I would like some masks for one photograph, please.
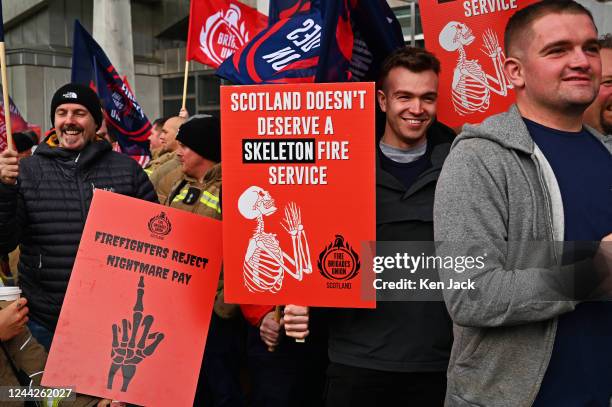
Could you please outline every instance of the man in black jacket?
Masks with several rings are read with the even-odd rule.
[[[386,405],[423,406],[443,406],[446,386],[446,371],[452,343],[452,324],[440,296],[439,302],[396,301],[392,302],[378,301],[376,309],[333,309],[327,311],[329,326],[329,365],[327,377],[326,405],[331,407]],[[383,64],[377,92],[379,106],[386,116],[384,133],[378,141],[376,166],[377,240],[382,247],[384,241],[433,241],[433,208],[435,187],[443,163],[449,151],[454,134],[451,129],[436,121],[439,62],[432,54],[422,49],[406,47],[398,50],[388,57]],[[287,335],[300,338],[308,333],[308,311],[306,307],[287,305],[284,319]]]
[[[102,121],[102,113],[97,94],[85,85],[67,84],[58,89],[53,97],[51,105],[51,117],[55,130],[39,146],[32,157],[17,161],[17,153],[8,149],[0,153],[0,252],[10,252],[20,243],[19,282],[30,309],[28,326],[37,340],[48,349],[55,329],[95,187],[157,203],[155,192],[145,173],[133,159],[112,151],[110,144],[104,140],[96,138],[96,132]]]

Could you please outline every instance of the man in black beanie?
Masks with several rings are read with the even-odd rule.
[[[178,144],[177,157],[181,164],[182,176],[174,185],[164,205],[221,220],[221,172],[220,123],[218,118],[207,115],[195,115],[181,125],[176,136]],[[219,406],[215,400],[224,400],[227,405],[244,405],[245,401],[239,383],[241,324],[238,305],[225,304],[223,293],[223,274],[218,285],[204,356],[204,361],[200,373],[194,405]]]
[[[0,153],[0,253],[8,253],[20,244],[21,252],[18,268],[20,285],[30,310],[28,326],[37,340],[48,350],[54,333],[95,187],[146,200],[157,202],[156,195],[148,178],[136,161],[127,156],[114,152],[108,142],[95,136],[102,122],[102,113],[98,97],[89,87],[78,84],[66,84],[57,90],[52,99],[51,108],[51,119],[55,128],[38,147],[33,156],[18,161],[17,152],[8,149]]]
[[[205,115],[192,116],[193,117],[179,127],[176,138],[179,146],[177,150],[177,156],[181,164],[183,173],[187,176],[202,182],[206,173],[221,161],[220,132],[220,127],[219,120],[213,116]]]

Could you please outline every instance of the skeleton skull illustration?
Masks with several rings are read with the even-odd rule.
[[[238,204],[240,213],[247,219],[253,219],[261,215],[267,216],[273,214],[277,209],[275,206],[275,201],[268,192],[257,186],[251,186],[240,196]]]
[[[441,46],[447,51],[452,52],[463,46],[464,47],[471,44],[475,39],[474,35],[467,25],[457,22],[449,22],[439,34],[439,41]]]

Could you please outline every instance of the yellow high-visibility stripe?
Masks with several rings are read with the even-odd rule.
[[[215,195],[208,191],[203,191],[200,198],[200,202],[210,208],[214,210],[218,213],[221,213],[221,209],[219,203],[219,197]],[[183,201],[186,197],[188,193],[189,187],[183,189],[174,197],[172,202],[179,201]]]
[[[184,188],[174,197],[172,201],[173,203],[178,200],[184,200],[186,197],[188,192],[188,188]]]
[[[221,209],[219,205],[219,198],[216,196],[207,191],[203,191],[201,198],[200,197],[200,202],[214,210],[218,213],[221,213]]]
[[[211,202],[215,202],[218,203],[219,201],[219,197],[213,194],[208,191],[203,191],[202,195],[206,196]]]

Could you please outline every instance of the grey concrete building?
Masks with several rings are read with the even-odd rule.
[[[27,121],[40,125],[44,131],[50,126],[49,111],[50,100],[55,89],[70,80],[72,35],[74,20],[78,19],[103,47],[120,74],[128,77],[139,101],[150,120],[163,115],[175,115],[181,106],[186,39],[188,26],[189,0],[3,0],[3,7],[10,94]],[[190,69],[187,104],[190,113],[214,112],[219,110],[219,79],[214,76],[212,70],[194,61]],[[396,13],[404,31],[404,38],[409,43],[424,44],[417,0],[387,0]],[[611,32],[612,24],[612,4],[594,0],[579,0],[594,11],[601,32]],[[240,0],[266,13],[269,0]]]

